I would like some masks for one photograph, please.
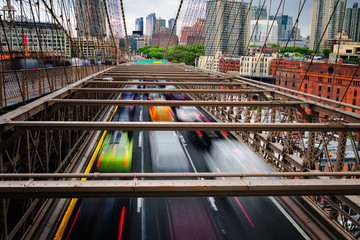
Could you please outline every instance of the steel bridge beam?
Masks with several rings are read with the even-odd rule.
[[[134,179],[132,180],[114,180],[62,181],[0,181],[0,198],[48,198],[89,197],[173,197],[181,196],[185,197],[226,196],[283,196],[306,195],[349,195],[360,194],[360,179],[307,179],[287,180],[283,179],[251,180],[244,179],[234,180],[142,180]]]
[[[155,85],[174,86],[240,86],[241,84],[229,82],[196,82],[198,83],[190,82],[142,82],[122,81],[107,81],[103,80],[101,81],[89,81],[88,84],[97,84],[116,85],[141,85],[139,86],[146,85]]]
[[[91,105],[107,105],[130,106],[234,106],[242,107],[240,106],[265,107],[279,107],[301,105],[308,105],[301,101],[246,101],[242,102],[234,101],[172,101],[150,100],[130,100],[132,101],[124,100],[114,100],[92,99],[52,99],[48,101],[51,102],[67,104],[76,105],[82,104]]]
[[[272,90],[265,91],[263,90],[243,89],[239,90],[235,90],[207,89],[139,89],[117,88],[75,88],[72,90],[87,92],[94,92],[115,93],[124,93],[122,92],[131,93],[184,93],[182,94],[189,93],[204,93],[223,94],[227,93],[228,94],[258,94],[266,92],[266,93],[270,93]]]
[[[100,122],[78,121],[9,121],[7,122],[0,122],[5,128],[18,127],[25,128],[28,130],[53,130],[57,129],[76,130],[115,130],[138,131],[142,130],[147,131],[151,130],[166,131],[178,130],[179,131],[194,131],[198,130],[211,131],[349,131],[350,129],[353,131],[360,131],[360,124],[358,123],[339,124],[319,123],[277,123],[273,124],[269,123],[199,123],[177,122]]]

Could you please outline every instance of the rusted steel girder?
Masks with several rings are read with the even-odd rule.
[[[334,194],[339,195],[360,194],[360,179],[283,179],[249,180],[245,179],[233,180],[163,180],[144,180],[134,179],[132,180],[119,180],[57,181],[0,181],[0,198],[50,198],[85,197],[164,197],[186,196],[189,197],[222,196],[265,196],[322,195]]]
[[[207,80],[215,80],[215,79],[209,76],[189,76],[185,77],[177,76],[164,76],[158,75],[160,76],[146,75],[147,74],[141,75],[130,75],[126,76],[118,75],[109,74],[105,75],[102,76],[106,77],[110,77],[111,76],[114,80],[121,79],[129,79],[148,80],[174,80],[178,81],[185,80],[189,80],[193,81],[200,80],[202,81]],[[220,78],[216,80],[223,80],[226,78]],[[97,80],[100,78],[96,78]]]
[[[241,107],[241,106],[264,107],[281,107],[299,105],[308,105],[301,101],[246,101],[242,102],[238,101],[173,101],[151,100],[130,100],[132,101],[124,100],[113,100],[91,99],[52,99],[48,101],[51,102],[76,105],[82,104],[91,105],[104,105],[133,106],[236,106]]]
[[[230,93],[234,94],[245,93],[251,94],[249,93],[255,94],[264,93],[264,90],[243,89],[239,90],[223,90],[217,89],[219,90],[205,89],[139,89],[117,88],[74,88],[73,90],[79,91],[90,92],[95,92],[116,93],[128,92],[133,93],[210,93],[217,94]],[[270,90],[266,92],[270,92],[273,90]]]
[[[53,130],[57,129],[78,130],[125,130],[129,131],[138,130],[152,130],[167,131],[171,130],[188,131],[202,130],[207,131],[349,131],[350,128],[354,131],[360,131],[360,124],[358,123],[339,124],[319,123],[277,123],[273,124],[269,123],[205,123],[171,122],[100,122],[78,121],[9,121],[7,122],[0,122],[5,128],[20,127],[30,130],[39,129]]]
[[[149,81],[143,82],[121,81],[108,81],[102,80],[104,81],[89,81],[88,84],[97,84],[116,85],[155,85],[174,86],[240,86],[240,84],[233,83],[229,82],[147,82]]]

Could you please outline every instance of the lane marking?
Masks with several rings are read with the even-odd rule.
[[[137,212],[140,213],[142,206],[142,198],[138,198],[137,201]]]
[[[210,201],[211,207],[212,207],[214,211],[218,211],[218,209],[215,203],[215,199],[212,197],[208,197],[209,203]]]
[[[138,145],[140,149],[142,146],[142,132],[143,134],[142,130],[139,134],[139,142]]]
[[[70,203],[66,211],[54,238],[54,240],[61,240],[65,231],[70,218],[78,199],[77,198],[73,198],[70,202]],[[90,172],[104,140],[107,133],[107,131],[105,130],[96,148],[84,173],[88,173]],[[110,118],[109,121],[110,122],[115,114],[118,108],[119,107],[115,107],[115,109]],[[82,178],[81,181],[86,181],[86,178]]]
[[[269,197],[269,198],[274,204],[274,205],[278,207],[278,208],[282,213],[292,224],[296,229],[304,238],[305,239],[309,240],[311,239],[304,231],[294,220],[283,208],[274,198],[275,197]]]

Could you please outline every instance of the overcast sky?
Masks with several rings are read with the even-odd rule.
[[[124,3],[126,22],[128,30],[128,34],[131,35],[133,30],[135,30],[135,19],[139,17],[144,17],[144,32],[146,27],[146,16],[151,13],[156,13],[156,18],[161,17],[162,19],[166,19],[166,23],[170,18],[175,18],[179,4],[180,0],[125,0]],[[312,10],[313,0],[306,0],[306,2],[300,18],[300,24],[301,34],[304,38],[305,36],[310,35],[311,27]],[[297,16],[299,7],[299,0],[286,0],[285,3],[284,15],[289,15],[293,17],[294,23]],[[179,34],[182,24],[181,20],[185,14],[187,3],[191,0],[184,0],[181,15],[180,23],[178,23],[177,32]],[[277,8],[281,0],[272,0],[272,6],[271,13],[275,14]],[[348,0],[348,7],[352,7],[354,2],[359,2],[359,0]],[[254,0],[252,5],[259,5],[259,2],[263,3],[263,0]],[[270,0],[267,0],[267,8],[269,13],[270,5]],[[251,2],[248,0],[244,0],[244,2]],[[242,0],[236,0],[240,2]],[[300,1],[304,3],[304,0]]]

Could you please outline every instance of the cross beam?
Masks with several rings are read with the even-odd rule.
[[[267,123],[200,123],[178,122],[100,122],[78,121],[5,121],[0,124],[4,125],[8,128],[13,127],[18,127],[25,128],[28,130],[54,130],[58,129],[73,130],[120,130],[131,131],[136,130],[140,131],[142,130],[147,131],[151,130],[166,131],[178,130],[179,131],[194,131],[198,130],[209,131],[360,131],[360,123],[353,123],[341,124],[331,123],[333,124],[325,123],[273,123],[275,124]]]
[[[0,198],[46,198],[87,197],[173,197],[181,196],[192,197],[219,196],[262,196],[325,195],[356,195],[360,194],[360,179],[299,179],[293,180],[285,179],[247,180],[243,179],[235,180],[152,180],[142,180],[134,179],[132,180],[114,180],[62,181],[0,181]]]
[[[241,94],[257,94],[266,92],[269,93],[273,90],[266,91],[262,90],[245,89],[237,90],[225,90],[217,89],[219,90],[207,89],[139,89],[117,88],[73,88],[73,90],[88,92],[94,92],[115,93],[129,92],[132,93],[209,93],[220,94],[224,93]]]
[[[301,105],[306,106],[309,105],[301,101],[245,101],[241,102],[235,101],[172,101],[150,100],[149,101],[143,100],[116,100],[82,99],[52,99],[48,101],[51,102],[67,104],[76,105],[80,104],[93,105],[107,105],[130,106],[228,106],[239,107],[243,106],[260,107],[277,107],[290,106]]]

